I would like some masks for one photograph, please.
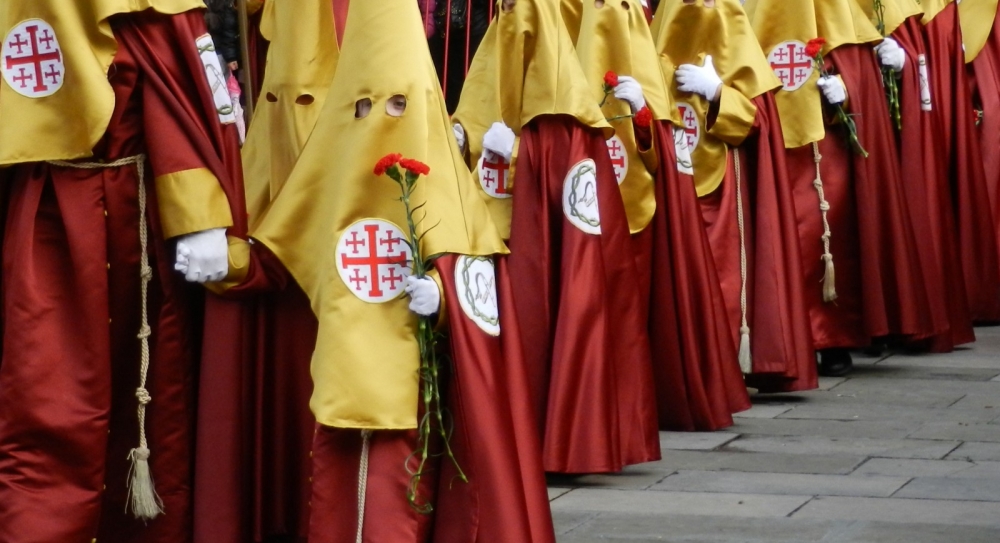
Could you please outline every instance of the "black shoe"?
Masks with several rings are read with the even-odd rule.
[[[847,349],[837,348],[825,349],[820,351],[819,375],[829,377],[842,377],[847,375],[852,371],[853,365],[852,359],[850,353]]]

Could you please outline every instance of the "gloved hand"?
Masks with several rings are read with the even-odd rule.
[[[440,307],[440,292],[436,282],[429,278],[419,278],[412,275],[406,278],[404,291],[412,298],[409,305],[410,310],[418,315],[427,317],[433,315],[439,311]]]
[[[466,134],[463,126],[456,122],[453,126],[453,132],[455,137],[458,144],[458,147],[461,152],[464,152],[466,148]]]
[[[485,134],[483,138],[483,149],[488,150],[504,158],[506,162],[510,163],[512,156],[516,137],[513,131],[502,122],[495,122]]]
[[[894,71],[899,72],[903,70],[905,64],[906,56],[905,50],[891,37],[884,38],[884,41],[873,48],[879,57],[881,65],[890,68]]]
[[[225,228],[216,228],[186,235],[180,238],[177,244],[175,269],[185,275],[187,281],[200,283],[221,281],[228,273],[228,244]]]
[[[619,83],[614,89],[614,95],[617,99],[628,102],[633,114],[642,109],[646,104],[641,86],[634,78],[627,76],[618,76]]]
[[[846,101],[847,97],[846,89],[840,79],[834,76],[826,76],[820,78],[817,83],[824,97],[829,104],[834,105],[842,104]]]
[[[676,69],[676,79],[678,83],[678,89],[683,92],[698,94],[710,101],[715,101],[718,97],[723,83],[716,70],[711,56],[707,55],[701,67],[691,64],[684,64]]]

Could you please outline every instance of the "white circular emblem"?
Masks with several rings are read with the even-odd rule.
[[[477,164],[479,175],[480,184],[484,192],[493,198],[502,199],[507,199],[513,197],[509,190],[509,173],[510,165],[500,156],[488,150],[484,150]]]
[[[795,40],[778,43],[768,56],[768,60],[774,72],[783,85],[783,91],[794,91],[802,87],[810,78],[815,68],[813,59],[806,54],[806,44]]]
[[[597,188],[596,165],[592,159],[585,159],[571,168],[564,181],[563,202],[564,214],[571,223],[585,233],[596,235],[601,235],[601,225],[598,205]]]
[[[684,142],[688,148],[689,152],[693,152],[697,147],[700,141],[700,124],[697,112],[689,103],[679,102],[677,104],[680,112],[682,123],[682,127],[684,134]]]
[[[0,70],[3,74],[4,81],[17,93],[30,98],[39,98],[52,95],[60,89],[64,81],[65,75],[64,59],[53,27],[41,19],[30,19],[17,24],[6,36],[0,49]]]
[[[491,336],[496,336],[500,335],[499,312],[496,288],[495,267],[492,257],[482,256],[476,257],[462,256],[456,261],[455,272],[455,277],[460,305],[464,312],[478,327]]]
[[[673,127],[677,166],[678,171],[683,174],[694,176],[693,163],[687,141],[687,134],[685,130],[679,127]]]
[[[372,303],[382,303],[396,298],[403,292],[405,279],[412,273],[411,268],[412,253],[405,241],[405,236],[400,228],[391,222],[375,219],[365,219],[352,224],[341,236],[336,248],[336,265],[341,279],[351,292],[361,300]]]
[[[623,183],[627,174],[629,163],[627,154],[622,140],[616,134],[610,139],[606,141],[609,154],[616,178],[619,185]]]

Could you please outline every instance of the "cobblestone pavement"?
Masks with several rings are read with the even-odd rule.
[[[1000,328],[978,328],[976,345],[945,355],[889,355],[883,358],[855,356],[855,371],[849,378],[823,378],[820,391],[799,394],[755,396],[753,409],[740,415],[734,428],[712,433],[662,433],[663,460],[633,467],[618,475],[550,478],[550,495],[559,543],[630,542],[738,543],[1000,543]]]

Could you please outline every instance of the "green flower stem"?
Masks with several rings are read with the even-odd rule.
[[[865,159],[869,156],[868,152],[863,147],[858,137],[856,124],[851,115],[845,111],[842,104],[835,104],[836,118],[847,128],[848,134],[848,141],[850,145],[856,153],[862,155]],[[826,70],[822,52],[819,52],[813,60],[822,77],[828,77],[832,75]]]
[[[899,88],[895,71],[890,68],[881,67],[882,80],[891,117],[898,131],[902,129],[901,110]],[[876,26],[883,38],[887,37],[884,16],[885,9],[882,0],[873,0],[873,8],[876,18]]]

